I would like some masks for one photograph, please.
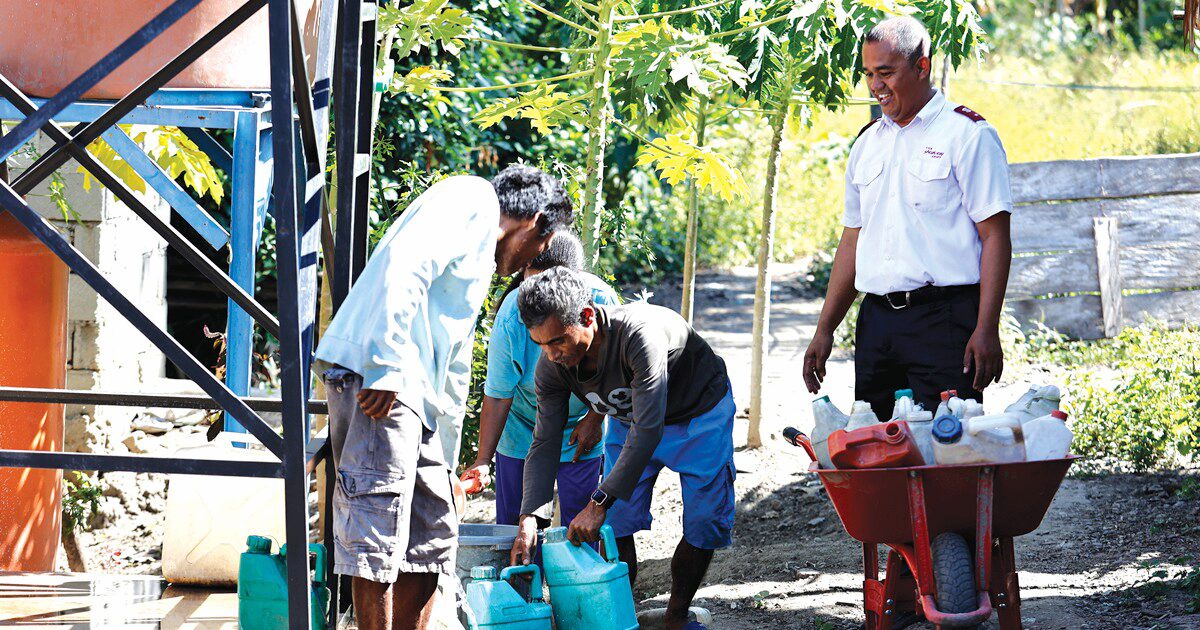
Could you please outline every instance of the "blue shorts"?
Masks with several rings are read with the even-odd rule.
[[[703,549],[720,549],[731,545],[735,509],[733,449],[732,429],[736,409],[731,390],[714,408],[688,422],[664,427],[664,435],[629,500],[618,500],[608,512],[606,523],[612,526],[617,537],[625,537],[650,528],[653,519],[650,512],[653,489],[660,470],[665,467],[680,474],[684,510],[683,517],[684,538],[692,546]],[[605,440],[605,475],[609,473],[620,455],[629,430],[628,425],[610,417]]]

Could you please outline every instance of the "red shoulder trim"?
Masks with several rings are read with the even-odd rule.
[[[978,113],[964,106],[958,106],[954,111],[968,118],[974,122],[986,121],[984,117]]]
[[[856,140],[859,137],[880,120],[879,118],[875,118],[868,123],[862,127],[856,136]]]

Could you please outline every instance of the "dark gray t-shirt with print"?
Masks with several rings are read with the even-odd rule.
[[[579,367],[568,368],[552,362],[543,355],[537,366],[538,415],[532,443],[524,466],[522,514],[529,514],[551,500],[570,395],[575,394],[595,411],[631,425],[621,456],[600,488],[616,498],[628,499],[661,439],[664,425],[684,423],[712,409],[728,392],[729,382],[724,362],[678,313],[660,306],[639,302],[624,306],[596,306],[600,351],[596,373],[587,373]]]

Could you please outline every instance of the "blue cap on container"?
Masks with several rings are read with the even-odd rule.
[[[934,421],[931,431],[934,438],[939,442],[945,444],[949,444],[957,442],[961,437],[963,433],[962,424],[960,420],[953,416],[941,416]]]
[[[493,581],[497,580],[497,569],[493,566],[476,566],[471,569],[470,574],[471,579],[482,581]]]
[[[255,554],[270,554],[272,543],[271,539],[262,536],[252,535],[247,537],[247,552]]]
[[[909,389],[903,389],[899,390],[896,390],[894,396],[895,400],[898,400],[904,397],[913,398],[914,394],[913,390]]]

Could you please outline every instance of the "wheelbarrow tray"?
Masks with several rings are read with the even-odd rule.
[[[843,524],[850,536],[862,542],[895,545],[911,544],[914,540],[913,523],[908,492],[909,477],[915,472],[923,482],[929,532],[933,533],[975,531],[979,507],[977,500],[982,469],[991,468],[994,474],[992,509],[993,536],[1005,538],[1020,536],[1034,531],[1040,524],[1075,457],[1061,459],[997,464],[933,466],[874,469],[816,469]]]

